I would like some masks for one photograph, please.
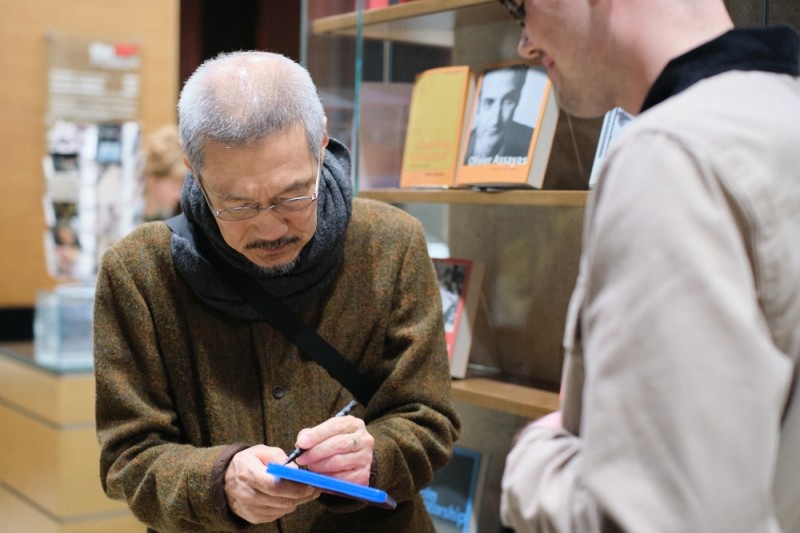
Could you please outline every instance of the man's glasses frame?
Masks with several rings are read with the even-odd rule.
[[[293,213],[301,211],[309,207],[318,199],[321,170],[322,158],[318,161],[317,174],[313,194],[285,199],[266,207],[254,206],[240,206],[228,208],[220,210],[215,209],[203,184],[203,180],[201,175],[197,172],[198,183],[208,206],[213,215],[223,221],[241,221],[251,219],[257,215],[262,211],[272,210],[277,213]]]
[[[524,0],[520,0],[521,3],[518,3],[514,0],[498,0],[501,5],[503,5],[508,12],[517,22],[523,28],[525,24],[525,13]]]

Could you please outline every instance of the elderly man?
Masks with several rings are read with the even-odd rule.
[[[596,117],[617,106],[638,116],[614,142],[603,163],[587,209],[580,274],[568,314],[565,338],[566,358],[561,411],[532,424],[521,433],[506,462],[502,500],[502,520],[517,531],[601,532],[800,532],[800,396],[797,389],[800,352],[800,162],[800,88],[797,33],[788,27],[735,29],[721,0],[504,0],[504,4],[523,26],[518,52],[525,58],[540,56],[565,111],[581,117]]]
[[[189,171],[181,196],[182,217],[143,225],[106,252],[98,278],[95,312],[95,361],[97,388],[97,428],[101,449],[101,479],[108,496],[126,500],[136,516],[156,531],[434,531],[418,492],[449,459],[460,425],[452,403],[438,287],[422,229],[417,220],[386,204],[352,199],[349,156],[345,148],[327,135],[322,106],[307,71],[285,57],[263,52],[238,52],[205,62],[186,83],[179,102],[180,136]],[[295,463],[312,471],[385,490],[399,503],[393,511],[338,497],[266,474],[267,462],[284,463],[295,446],[306,450]],[[316,362],[317,349],[299,349],[296,336],[277,325],[286,320],[340,352],[348,379]],[[348,416],[333,416],[355,396],[363,404]]]

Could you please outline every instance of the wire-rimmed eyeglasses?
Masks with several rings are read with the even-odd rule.
[[[277,213],[294,213],[305,209],[312,205],[318,198],[322,158],[318,163],[317,174],[313,194],[309,195],[289,198],[280,201],[266,207],[254,206],[239,206],[218,210],[215,209],[204,187],[202,178],[198,172],[198,183],[206,201],[213,215],[221,220],[228,221],[243,221],[254,217],[261,211],[272,210]]]
[[[515,0],[498,0],[500,4],[504,6],[508,12],[517,22],[523,28],[525,24],[525,15],[524,0],[518,0],[521,2],[519,3]]]

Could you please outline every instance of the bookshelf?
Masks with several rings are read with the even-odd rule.
[[[546,207],[557,210],[561,208],[583,209],[589,191],[543,190],[507,190],[492,192],[458,189],[409,189],[389,188],[383,189],[362,190],[357,194],[361,197],[396,204],[442,204],[450,206],[481,207],[493,208],[514,206],[531,209]],[[548,389],[506,382],[499,378],[477,377],[468,377],[461,380],[454,380],[452,384],[453,396],[455,400],[497,411],[530,419],[538,418],[558,409],[559,403],[558,394]]]
[[[375,174],[362,162],[376,158],[386,160],[387,154],[368,152],[379,145],[360,141],[367,131],[377,129],[382,133],[398,131],[394,111],[358,121],[358,115],[365,103],[375,108],[376,94],[390,96],[404,80],[393,76],[399,72],[407,76],[435,66],[468,65],[476,70],[485,65],[518,59],[516,49],[520,29],[495,0],[419,0],[358,13],[350,1],[310,0],[307,21],[308,66],[326,105],[330,133],[350,145],[353,156],[358,197],[391,203],[421,219],[431,245],[446,245],[448,256],[481,261],[486,269],[474,328],[467,377],[451,381],[452,396],[462,422],[462,432],[457,443],[493,458],[488,468],[485,489],[478,514],[478,531],[497,531],[501,479],[504,461],[515,435],[526,423],[559,409],[558,391],[562,364],[561,340],[569,297],[577,277],[583,213],[588,197],[588,177],[600,128],[600,121],[581,138],[581,125],[559,121],[548,172],[553,171],[559,186],[545,190],[521,189],[490,190],[469,188],[431,189],[402,188],[370,179]],[[418,62],[426,47],[447,49],[446,61],[422,68]],[[367,40],[383,40],[380,69],[367,64],[377,45]],[[421,44],[420,52],[408,54],[407,49]],[[383,72],[381,80],[369,76],[377,70]]]
[[[567,303],[577,272],[583,209],[586,205],[589,164],[580,173],[574,162],[579,149],[573,136],[552,152],[550,166],[567,178],[555,181],[570,184],[557,190],[512,190],[376,188],[367,180],[361,183],[361,161],[369,147],[351,140],[359,197],[392,203],[420,217],[428,232],[429,224],[421,210],[441,221],[450,255],[479,260],[487,264],[487,311],[477,320],[471,363],[490,371],[453,382],[453,395],[460,402],[527,418],[536,418],[558,408],[556,391],[562,366],[560,343]],[[357,113],[364,96],[358,92],[362,82],[372,81],[371,90],[380,90],[381,84],[368,79],[356,69],[352,81],[329,69],[330,63],[345,66],[368,61],[362,49],[368,39],[442,47],[450,49],[450,64],[467,64],[473,67],[516,59],[516,45],[520,29],[495,0],[415,0],[378,9],[352,10],[358,3],[346,2],[332,3],[310,0],[307,16],[308,65],[325,101],[337,101],[336,111],[329,112],[329,126],[337,127],[343,116],[353,121],[353,139],[359,139]],[[593,134],[581,153],[589,163],[593,159],[597,136]],[[413,59],[382,57],[384,73],[393,69],[386,61],[403,62],[403,66],[415,67]],[[552,165],[552,161],[570,159],[570,164]],[[395,79],[383,79],[387,91]],[[573,129],[571,124],[558,126],[564,131]]]

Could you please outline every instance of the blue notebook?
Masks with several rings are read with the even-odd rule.
[[[286,466],[271,462],[267,466],[267,473],[280,478],[316,487],[327,493],[350,498],[388,509],[396,509],[396,501],[383,490],[353,483],[310,471]]]

